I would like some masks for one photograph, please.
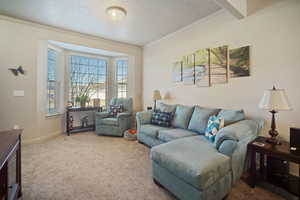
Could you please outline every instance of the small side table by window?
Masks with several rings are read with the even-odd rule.
[[[81,107],[77,108],[71,107],[67,107],[66,110],[66,131],[68,136],[72,133],[84,132],[89,131],[94,131],[95,129],[95,123],[86,127],[80,127],[82,126],[74,127],[73,127],[71,131],[70,126],[70,113],[73,112],[84,112],[88,111],[97,112],[102,112],[102,107]]]
[[[294,153],[290,151],[290,144],[282,140],[280,145],[274,145],[266,142],[267,138],[259,136],[255,140],[248,144],[248,151],[251,158],[250,174],[249,178],[249,182],[251,187],[255,187],[255,186],[259,180],[267,181],[266,178],[266,173],[265,158],[271,157],[274,158],[289,162],[297,163],[299,167],[299,174],[300,172],[300,155]],[[288,174],[288,184],[284,188],[289,192],[295,195],[300,199],[300,178],[292,175]],[[260,166],[257,172],[256,159],[257,154],[260,154],[259,164]]]

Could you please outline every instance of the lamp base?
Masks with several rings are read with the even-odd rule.
[[[280,141],[275,138],[271,137],[272,138],[269,138],[265,141],[267,142],[274,145],[279,145],[282,143]]]

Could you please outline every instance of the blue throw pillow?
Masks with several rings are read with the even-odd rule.
[[[213,143],[215,140],[215,138],[219,130],[224,127],[224,118],[219,117],[215,116],[210,116],[208,122],[207,127],[205,133],[206,138]]]
[[[172,112],[167,112],[155,111],[152,113],[151,120],[151,124],[167,127],[170,127],[171,126],[171,122],[172,118],[173,117]]]

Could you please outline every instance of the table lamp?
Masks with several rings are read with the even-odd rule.
[[[259,104],[259,108],[261,109],[268,110],[272,115],[271,128],[269,132],[269,134],[271,137],[267,139],[267,142],[274,144],[280,144],[276,137],[277,137],[279,133],[276,129],[275,115],[278,111],[291,110],[291,108],[286,94],[284,89],[276,89],[274,85],[272,89],[265,90],[264,94]]]
[[[156,102],[157,100],[161,100],[162,98],[159,90],[154,90],[153,94],[154,106],[154,112],[156,109]]]

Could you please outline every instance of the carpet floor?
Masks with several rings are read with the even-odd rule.
[[[171,200],[175,199],[172,195],[160,187],[153,183],[151,176],[151,162],[149,158],[149,148],[134,141],[127,141],[121,138],[96,136],[94,133],[80,133],[69,136],[62,135],[43,143],[38,144],[24,145],[22,151],[23,200]],[[283,198],[259,187],[252,189],[247,186],[244,182],[240,181],[234,187],[226,200],[282,200]]]

